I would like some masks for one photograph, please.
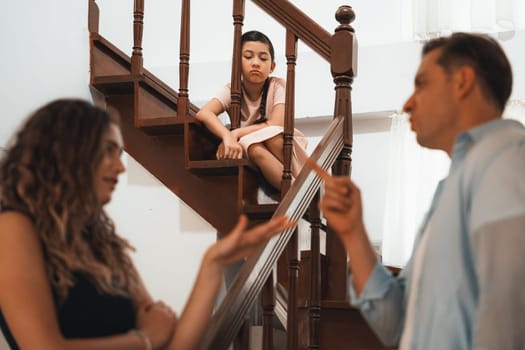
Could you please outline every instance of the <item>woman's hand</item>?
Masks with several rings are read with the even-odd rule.
[[[290,222],[287,217],[283,216],[273,218],[267,222],[259,225],[249,230],[246,230],[247,222],[247,218],[243,215],[241,215],[234,229],[224,238],[218,241],[209,248],[204,258],[204,264],[213,264],[220,268],[237,261],[241,260],[250,255],[259,247],[275,235],[284,231],[284,230],[294,226],[295,222]]]
[[[243,151],[242,146],[238,142],[235,136],[234,137],[230,131],[223,138],[223,140],[219,146],[216,153],[216,158],[220,160],[221,159],[242,159]]]
[[[148,338],[151,343],[153,349],[163,349],[170,341],[175,329],[176,320],[176,316],[173,310],[163,302],[159,301],[148,305],[140,306],[137,315],[137,328],[143,332]]]

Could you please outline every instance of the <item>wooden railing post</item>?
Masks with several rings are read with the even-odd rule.
[[[275,302],[275,292],[273,280],[273,274],[270,275],[263,287],[261,294],[262,298],[263,312],[263,337],[262,350],[273,350],[273,331],[272,320],[274,316]]]
[[[144,18],[144,0],[134,0],[134,10],[133,33],[134,42],[133,45],[133,49],[131,59],[131,74],[137,75],[143,73],[143,64],[142,45]]]
[[[241,40],[245,9],[245,4],[244,0],[234,0],[233,5],[234,42],[233,45],[232,68],[231,83],[231,100],[230,116],[232,129],[240,127],[241,97]]]
[[[297,36],[293,34],[289,29],[286,32],[286,47],[285,45],[287,64],[286,91],[284,128],[283,139],[283,158],[284,162],[281,189],[282,196],[286,193],[291,186],[292,176],[293,139],[294,135],[295,107],[295,68],[297,57]]]
[[[321,294],[321,266],[320,243],[320,229],[321,225],[319,204],[320,194],[318,190],[311,203],[309,209],[309,214],[311,233],[311,242],[310,246],[311,252],[311,259],[309,307],[309,349],[320,349]]]
[[[89,0],[88,7],[88,29],[90,33],[98,33],[99,29],[99,10],[98,5],[97,5],[95,0]]]
[[[343,133],[344,147],[332,169],[332,173],[338,175],[350,175],[351,169],[351,158],[353,137],[352,126],[351,85],[357,70],[357,44],[354,34],[354,29],[348,24],[356,18],[353,9],[349,6],[340,6],[336,12],[336,19],[340,23],[331,39],[331,71],[334,79],[336,95],[334,116],[344,116],[344,128]],[[326,254],[328,258],[328,285],[326,299],[331,300],[347,300],[347,273],[348,269],[346,252],[337,236],[329,229],[327,234],[326,245]]]
[[[186,117],[188,114],[188,108],[189,104],[188,97],[189,61],[190,55],[190,0],[182,0],[181,11],[180,47],[179,60],[180,58],[179,67],[179,92],[177,110],[178,117]]]
[[[284,162],[281,192],[283,197],[288,191],[291,185],[292,175],[293,140],[295,112],[295,68],[297,57],[297,37],[292,31],[286,30],[286,47],[285,47],[287,62],[286,95],[284,129],[284,146],[283,153]],[[288,284],[287,349],[292,350],[298,349],[297,290],[297,284],[299,272],[298,243],[298,232],[296,229],[287,247],[288,267]]]

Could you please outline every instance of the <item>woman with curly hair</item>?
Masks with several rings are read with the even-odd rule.
[[[221,282],[222,271],[227,264],[242,259],[262,243],[289,225],[284,217],[274,219],[245,233],[246,219],[242,216],[230,235],[210,247],[205,254],[190,298],[180,318],[161,302],[154,302],[142,282],[128,253],[132,248],[126,240],[116,234],[114,224],[104,211],[104,205],[109,202],[124,166],[120,159],[123,143],[117,118],[84,101],[63,99],[50,103],[37,110],[24,124],[13,140],[0,164],[0,287],[0,327],[12,349],[161,349],[165,348],[191,349],[196,347],[210,317]]]

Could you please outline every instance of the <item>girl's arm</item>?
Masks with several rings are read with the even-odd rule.
[[[222,139],[222,143],[217,152],[217,159],[238,159],[242,158],[243,151],[241,146],[237,142],[238,138],[235,138],[232,134],[222,123],[217,116],[223,112],[224,110],[220,101],[215,98],[213,98],[198,111],[196,117],[199,121],[203,122],[207,129],[218,137]]]
[[[286,217],[275,218],[246,232],[247,218],[242,215],[235,228],[224,238],[218,241],[209,248],[203,258],[200,269],[190,296],[185,308],[178,322],[176,332],[168,349],[175,350],[183,349],[188,350],[196,349],[199,345],[207,325],[211,317],[217,295],[222,282],[223,270],[227,265],[240,260],[251,254],[262,244],[274,235],[291,226]]]
[[[266,127],[269,126],[279,126],[283,127],[284,123],[284,112],[285,104],[279,104],[274,106],[272,113],[270,117],[267,121],[243,127],[238,128],[231,131],[232,134],[237,140],[244,136]]]
[[[230,132],[222,123],[217,116],[224,112],[221,102],[217,99],[213,98],[202,107],[196,114],[196,118],[204,124],[208,130],[218,137],[222,139],[228,136]]]
[[[0,213],[0,286],[0,308],[16,341],[21,349],[62,350],[91,349],[103,350],[107,349],[120,350],[142,350],[146,349],[144,340],[134,334],[126,334],[94,339],[67,340],[62,336],[58,323],[51,289],[47,276],[42,248],[33,224],[27,216],[14,212]],[[173,316],[157,304],[148,311],[147,328],[142,329],[149,337],[154,349],[158,349],[168,340],[173,328],[168,322]],[[166,334],[160,336],[160,332],[146,333],[151,329],[166,329]]]

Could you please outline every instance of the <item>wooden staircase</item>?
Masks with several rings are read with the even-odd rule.
[[[310,204],[317,195],[321,181],[307,169],[303,169],[293,184],[284,175],[283,198],[279,204],[263,205],[257,202],[257,192],[260,187],[261,176],[249,160],[213,160],[219,140],[194,118],[198,108],[188,100],[187,80],[189,60],[189,33],[183,31],[190,23],[181,23],[181,85],[178,92],[168,86],[142,66],[141,34],[144,5],[143,0],[135,0],[134,25],[134,45],[131,57],[124,53],[98,33],[98,9],[94,0],[90,0],[89,11],[91,86],[95,102],[120,114],[126,151],[167,187],[221,233],[229,232],[242,212],[247,214],[252,225],[275,214],[286,214],[293,219],[308,218],[312,226],[312,251],[302,253],[301,258],[297,257],[297,238],[293,231],[283,233],[246,262],[217,312],[203,342],[205,349],[227,349],[241,328],[247,311],[261,292],[280,255],[288,250],[290,282],[284,284],[288,291],[288,349],[384,349],[363,320],[358,311],[349,306],[346,294],[346,255],[335,235],[327,233],[327,257],[319,254],[319,232],[322,227],[315,201]],[[324,59],[331,61],[336,89],[335,117],[327,133],[311,157],[335,174],[349,174],[352,137],[350,87],[355,71],[355,43],[349,23],[353,20],[353,13],[346,8],[339,14],[340,26],[332,37],[286,0],[253,0],[256,4],[287,28],[287,53],[290,81],[290,66],[295,65],[294,47],[299,37]],[[287,87],[287,114],[292,116],[285,123],[285,146],[287,130],[293,130],[293,103],[288,98],[294,95],[293,86]],[[239,20],[242,26],[243,0],[234,0],[234,21],[236,25],[236,35],[240,36]],[[183,0],[181,6],[189,12],[189,0]],[[271,349],[271,339],[265,342],[264,349]],[[345,52],[333,52],[334,48],[345,47]],[[183,16],[182,22],[190,20]]]

